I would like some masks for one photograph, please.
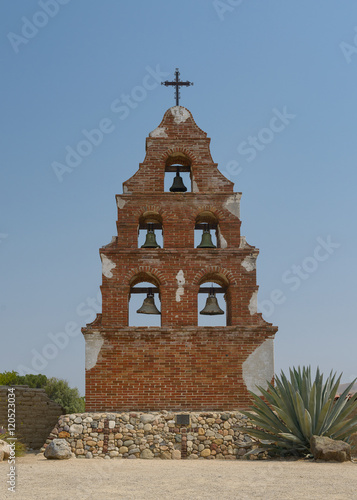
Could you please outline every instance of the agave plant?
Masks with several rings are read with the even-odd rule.
[[[299,367],[290,369],[290,381],[282,371],[280,377],[275,376],[275,386],[268,382],[268,391],[257,385],[267,403],[256,394],[250,392],[254,402],[250,412],[243,412],[257,428],[241,428],[239,429],[259,439],[261,450],[269,449],[281,453],[308,454],[310,450],[310,439],[312,435],[326,436],[333,439],[346,440],[353,433],[357,431],[357,415],[352,418],[348,418],[357,407],[357,397],[346,398],[355,381],[350,384],[335,402],[335,398],[342,374],[338,378],[331,372],[325,383],[323,377],[318,368],[314,379],[312,382],[311,367]]]

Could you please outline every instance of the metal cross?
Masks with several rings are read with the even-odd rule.
[[[184,82],[180,81],[179,77],[180,73],[178,68],[176,68],[175,73],[175,81],[171,82],[167,81],[163,82],[161,82],[162,85],[169,86],[175,86],[176,107],[177,106],[179,106],[180,91],[179,87],[182,86],[189,86],[193,85],[193,82],[189,82],[189,81]]]

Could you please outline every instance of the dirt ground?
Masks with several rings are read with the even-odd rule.
[[[74,459],[60,461],[44,459],[43,454],[30,454],[16,459],[16,493],[7,491],[7,482],[10,465],[5,461],[0,464],[0,499],[17,498],[23,500],[111,499],[135,500],[188,499],[192,500],[209,499],[221,500],[230,499],[248,500],[252,499],[279,500],[311,499],[316,500],[357,500],[357,463],[321,463],[302,461],[260,461],[176,460]]]

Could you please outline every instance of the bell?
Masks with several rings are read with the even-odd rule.
[[[148,229],[147,231],[145,243],[140,247],[143,248],[162,248],[157,244],[156,240],[156,237],[153,228],[153,224],[148,224]]]
[[[154,301],[154,295],[150,289],[149,291],[146,298],[144,299],[143,304],[136,312],[138,313],[147,314],[161,314],[161,313],[157,308]]]
[[[216,248],[216,247],[212,242],[208,223],[203,231],[201,243],[199,244],[197,248]]]
[[[219,315],[224,314],[224,311],[219,307],[217,299],[214,292],[213,287],[212,287],[210,291],[209,295],[206,301],[206,304],[204,308],[200,313],[200,314],[205,315]]]
[[[185,192],[188,190],[187,189],[184,184],[182,178],[179,173],[179,169],[177,169],[176,172],[173,183],[170,189],[170,192]]]

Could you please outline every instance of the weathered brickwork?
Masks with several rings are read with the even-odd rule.
[[[161,410],[188,410],[192,411],[247,408],[249,401],[248,389],[254,388],[254,382],[262,384],[273,376],[272,338],[278,329],[265,321],[256,309],[257,294],[256,271],[257,249],[247,243],[240,233],[240,193],[233,193],[233,184],[220,173],[211,157],[209,146],[210,140],[194,121],[189,111],[181,107],[173,107],[166,112],[161,123],[146,139],[146,156],[138,171],[124,184],[123,194],[117,196],[118,215],[117,226],[118,234],[111,243],[100,249],[103,266],[102,299],[102,312],[93,323],[82,329],[86,342],[86,411]],[[159,290],[161,303],[161,328],[128,326],[130,292],[133,287],[142,282],[149,282]],[[202,284],[212,282],[224,288],[227,308],[227,327],[198,327],[197,295]],[[180,165],[181,170],[190,172],[191,193],[164,192],[165,171],[175,171],[175,165]],[[138,229],[146,229],[148,222],[155,224],[155,230],[163,230],[163,248],[138,248]],[[207,222],[217,234],[217,248],[194,248],[194,229]]]
[[[105,340],[95,367],[87,372],[87,384],[86,393],[87,411],[94,411],[99,408],[106,411],[116,408],[124,410],[157,410],[168,407],[173,410],[184,410],[193,405],[197,411],[212,408],[219,410],[235,407],[246,408],[250,401],[245,383],[242,365],[245,359],[270,335],[274,333],[274,329],[233,327],[205,327],[165,328],[157,329],[153,327],[119,328],[108,329],[98,328]]]
[[[44,389],[34,389],[27,386],[15,386],[15,434],[25,444],[30,448],[37,449],[41,447],[58,419],[59,416],[64,413],[63,408],[48,397]],[[7,427],[8,404],[7,406],[8,386],[0,386],[0,426]]]

